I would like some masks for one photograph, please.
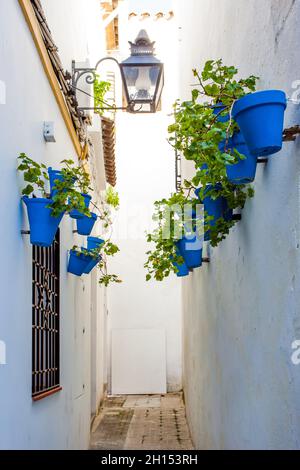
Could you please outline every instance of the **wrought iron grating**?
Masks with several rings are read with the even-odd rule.
[[[59,352],[59,327],[60,319],[59,315],[60,293],[60,236],[58,230],[56,237],[51,247],[47,248],[33,246],[32,273],[32,397],[35,399],[42,395],[52,391],[59,387],[60,379],[60,372],[59,365],[60,361]]]

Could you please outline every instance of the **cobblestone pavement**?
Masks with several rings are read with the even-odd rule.
[[[104,450],[126,449],[136,450],[140,449],[153,450],[190,450],[194,449],[191,439],[185,415],[185,409],[181,393],[163,395],[129,396],[108,397],[105,401],[99,415],[95,420],[93,424],[91,438],[91,449]]]

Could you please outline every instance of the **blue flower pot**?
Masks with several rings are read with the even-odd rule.
[[[202,263],[202,241],[197,238],[196,236],[192,237],[188,237],[184,236],[183,238],[175,243],[178,249],[180,254],[183,258],[187,268],[190,269],[201,267]]]
[[[97,219],[97,215],[95,213],[91,213],[91,217],[85,216],[83,218],[77,219],[77,228],[78,234],[86,236],[90,235],[91,232]]]
[[[88,256],[82,253],[78,255],[78,254],[75,250],[71,250],[70,253],[68,268],[68,272],[77,276],[81,276],[85,271],[87,267],[91,261],[91,256]]]
[[[189,269],[185,263],[185,261],[183,264],[179,264],[175,262],[173,262],[173,264],[178,270],[178,272],[176,274],[177,277],[184,277],[189,275]]]
[[[173,256],[171,259],[172,260],[172,264],[178,269],[178,272],[176,274],[177,277],[183,277],[188,276],[190,271],[185,262],[184,262],[181,264],[178,263],[173,260]],[[178,256],[181,256],[178,246],[178,242],[176,245],[176,252]]]
[[[209,196],[205,196],[202,202],[204,206],[204,210],[207,214],[209,216],[213,217],[213,220],[210,221],[210,225],[213,226],[215,225],[218,219],[223,217],[223,210],[224,198],[220,197],[216,199],[212,199],[212,197],[208,195]],[[206,231],[204,235],[204,241],[209,241],[210,239],[210,231]],[[208,185],[205,190],[205,194],[206,193],[213,187],[210,185]],[[199,188],[195,190],[195,194],[198,198],[199,196],[200,188]]]
[[[284,114],[287,104],[286,94],[280,90],[266,90],[248,94],[235,102],[232,111],[232,115],[238,124],[243,135],[250,152],[257,156],[265,156],[273,154],[281,150],[282,146],[282,137],[284,118]]]
[[[51,216],[52,210],[46,206],[54,202],[50,199],[42,198],[33,198],[23,197],[22,199],[26,205],[30,228],[30,240],[31,244],[43,247],[48,247],[52,245],[60,223],[64,214],[63,212],[59,217],[55,217]]]
[[[229,140],[227,146],[228,150],[236,149],[238,152],[246,157],[245,159],[241,159],[238,163],[231,165],[230,164],[226,165],[226,169],[227,177],[230,182],[234,184],[247,184],[253,182],[255,178],[257,163],[257,156],[251,154],[245,142],[245,140],[241,132],[236,132]],[[225,144],[225,140],[219,146],[220,150],[224,152]]]
[[[56,180],[63,181],[63,179],[62,172],[59,170],[54,170],[50,167],[49,166],[48,171],[50,186],[50,194],[52,198],[57,192],[57,191],[53,189],[55,186],[55,182]]]
[[[102,239],[97,237],[88,237],[87,240],[87,248],[88,250],[92,250],[99,247],[100,246],[105,243],[105,240]]]
[[[97,265],[100,261],[101,260],[101,256],[100,256],[96,258],[91,258],[91,260],[87,265],[83,272],[85,274],[89,274]]]
[[[69,215],[70,215],[71,218],[76,219],[81,219],[85,217],[86,216],[79,211],[75,209],[71,211]],[[90,195],[81,193],[84,199],[84,201],[86,208],[90,208],[89,207],[91,200],[92,199]]]

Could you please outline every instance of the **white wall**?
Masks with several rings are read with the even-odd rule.
[[[163,93],[162,111],[151,115],[132,115],[120,112],[117,116],[117,169],[118,179],[117,188],[120,194],[121,204],[115,227],[115,238],[122,252],[112,261],[110,269],[119,274],[123,280],[123,284],[110,287],[108,291],[109,329],[164,329],[167,341],[167,379],[169,391],[181,389],[181,283],[174,275],[162,283],[152,282],[146,283],[145,278],[146,272],[143,266],[146,260],[145,252],[150,249],[146,241],[145,231],[150,229],[154,201],[175,192],[174,154],[167,141],[167,127],[170,120],[168,114],[172,112],[172,105],[177,95],[177,58],[173,51],[177,33],[176,20],[169,21],[137,20],[127,21],[128,11],[157,13],[159,9],[154,2],[139,2],[129,0],[127,6],[128,10],[124,12],[124,20],[120,25],[120,57],[123,61],[130,55],[128,41],[134,41],[141,28],[147,30],[151,40],[156,41],[157,57],[165,63],[165,76],[166,86]],[[174,2],[164,2],[163,11],[167,13]]]
[[[0,79],[6,83],[6,105],[0,105],[1,139],[1,177],[0,194],[3,202],[0,209],[1,218],[2,267],[0,274],[1,305],[0,312],[0,339],[6,343],[7,353],[7,365],[0,367],[0,449],[64,449],[87,448],[89,442],[90,414],[96,407],[96,397],[91,410],[91,354],[96,354],[96,350],[91,350],[91,277],[77,278],[67,273],[67,251],[75,244],[83,244],[84,237],[73,236],[75,225],[69,217],[64,217],[61,228],[61,383],[63,390],[59,393],[34,404],[31,399],[32,297],[31,247],[28,236],[21,236],[20,231],[27,228],[27,217],[20,201],[20,190],[23,179],[16,173],[16,159],[20,152],[25,152],[34,159],[56,168],[63,158],[77,158],[74,149],[42,66],[27,24],[17,0],[1,0],[0,5],[0,27],[2,39],[0,43],[0,56],[1,64]],[[71,59],[84,60],[90,55],[103,55],[103,38],[98,0],[79,0],[43,0],[43,6],[66,69],[71,70]],[[45,144],[43,137],[43,121],[55,121],[56,144]],[[100,341],[103,315],[103,291],[98,292],[98,306],[93,305],[93,313],[98,319],[93,318],[93,324],[98,321],[99,327],[97,334]],[[93,386],[100,386],[104,379],[96,381],[93,374]],[[93,292],[97,280],[93,277]],[[85,22],[87,16],[89,23]]]
[[[196,271],[184,281],[184,386],[189,422],[197,448],[206,449],[260,448],[269,449],[300,448],[300,410],[299,406],[300,368],[291,363],[291,343],[300,337],[299,285],[300,265],[299,253],[300,229],[299,184],[300,179],[299,140],[294,143],[286,143],[280,153],[270,157],[268,164],[259,166],[254,186],[256,192],[255,198],[246,204],[241,221],[232,231],[228,238],[211,251],[211,263]],[[180,49],[181,97],[187,98],[194,79],[190,70],[196,66],[200,68],[210,58],[223,58],[225,64],[236,64],[242,77],[251,74],[260,75],[259,89],[278,88],[292,94],[292,81],[299,79],[299,50],[300,2],[296,0],[283,1],[277,0],[188,0],[180,3],[181,44]],[[299,106],[289,103],[285,120],[286,127],[299,123]]]

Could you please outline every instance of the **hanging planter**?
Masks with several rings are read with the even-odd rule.
[[[174,257],[171,257],[171,259],[173,266],[177,268],[178,272],[176,274],[177,277],[184,277],[189,275],[189,271],[190,272],[188,267],[184,261],[182,262],[184,263],[180,264],[174,261]],[[176,252],[177,256],[182,256],[177,245]]]
[[[43,198],[30,198],[25,195],[22,199],[26,205],[30,229],[30,240],[31,244],[43,247],[47,247],[51,246],[55,238],[55,236],[64,213],[57,217],[51,216],[52,210],[48,206],[53,202],[51,199]]]
[[[83,253],[80,253],[74,249],[70,251],[70,254],[68,268],[68,272],[77,276],[81,276],[85,271],[93,259],[92,257]]]
[[[236,122],[238,123],[250,152],[257,156],[271,155],[281,150],[282,146],[282,137],[284,118],[284,114],[287,104],[286,94],[280,90],[266,90],[248,94],[235,102],[232,109],[232,115]]]
[[[70,217],[74,219],[81,219],[85,217],[85,215],[78,210],[76,209],[75,209],[70,212]],[[90,203],[92,198],[90,195],[82,193],[81,195],[82,195],[84,199],[84,203],[86,208],[89,208]]]
[[[183,264],[179,264],[173,261],[173,265],[178,269],[178,272],[176,274],[177,277],[184,277],[189,275],[189,269],[186,264],[185,261]]]
[[[87,240],[87,248],[88,250],[92,250],[98,248],[103,244],[105,243],[105,240],[102,239],[97,237],[88,237]]]
[[[101,260],[101,258],[103,257],[99,256],[95,258],[93,257],[90,261],[85,268],[83,272],[85,274],[89,274],[97,265]]]
[[[209,194],[203,198],[202,204],[204,205],[204,210],[208,216],[213,217],[213,218],[209,223],[210,226],[215,226],[217,220],[223,217],[223,210],[224,198],[220,197],[213,199]],[[205,231],[204,237],[204,241],[210,241],[210,231]],[[214,186],[208,185],[205,190],[205,194],[209,192]],[[195,189],[195,194],[198,198],[201,188]],[[217,185],[214,189],[221,189],[221,185]]]
[[[50,194],[52,198],[57,192],[57,191],[53,189],[55,186],[55,182],[56,180],[63,181],[63,179],[62,172],[59,170],[54,170],[50,167],[49,166],[48,171],[50,186]]]
[[[233,137],[228,140],[227,149],[231,151],[235,149],[246,158],[240,159],[238,163],[234,164],[230,164],[226,165],[226,169],[227,177],[230,182],[234,184],[247,184],[253,182],[255,178],[257,163],[257,156],[251,154],[245,142],[245,140],[241,132],[233,133]],[[225,151],[225,141],[223,141],[219,147],[221,151]]]
[[[91,217],[85,216],[82,217],[84,218],[77,219],[77,230],[78,234],[86,236],[90,235],[97,219],[97,215],[95,213],[91,213]]]
[[[183,258],[187,268],[191,269],[201,267],[202,263],[202,242],[196,235],[192,237],[185,236],[180,240],[176,244],[180,254]]]

